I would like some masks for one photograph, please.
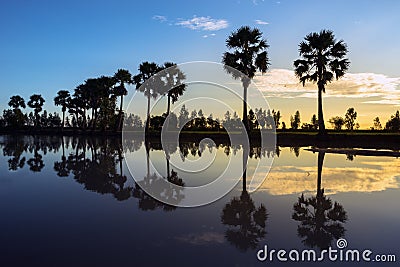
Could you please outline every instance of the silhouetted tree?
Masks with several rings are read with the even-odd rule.
[[[61,129],[63,130],[64,129],[65,121],[65,113],[67,109],[68,100],[70,97],[70,93],[66,90],[61,90],[57,92],[57,96],[54,98],[54,102],[56,106],[61,106],[63,114]]]
[[[345,57],[348,51],[346,45],[343,40],[336,41],[333,32],[328,30],[323,30],[318,33],[311,33],[306,36],[304,41],[299,44],[299,54],[302,58],[294,61],[295,73],[304,87],[306,80],[318,84],[318,115],[319,133],[322,134],[326,133],[323,115],[322,100],[322,93],[325,93],[325,86],[335,78],[338,79],[342,77],[348,69],[350,64],[349,60]]]
[[[128,93],[127,88],[126,90],[125,84],[131,84],[133,83],[132,76],[129,72],[128,70],[122,69],[118,69],[116,73],[114,74],[114,78],[119,84],[119,85],[113,88],[113,94],[116,96],[120,96],[120,106],[119,113],[118,126],[117,130],[121,131],[122,129],[122,124],[124,116],[123,115],[123,97],[127,95]]]
[[[386,124],[385,129],[392,131],[399,131],[400,129],[400,118],[399,111],[396,111],[395,115],[392,115],[391,117]]]
[[[247,114],[247,90],[257,70],[264,74],[267,70],[269,65],[269,60],[267,52],[268,45],[266,40],[262,38],[262,34],[260,30],[256,28],[252,29],[248,26],[244,26],[235,31],[226,39],[226,46],[230,51],[224,53],[222,61],[225,66],[226,71],[232,75],[234,79],[240,79],[242,83],[244,91],[243,96],[243,122],[246,129],[250,131]],[[242,72],[240,74],[236,71]]]
[[[167,95],[167,107],[166,116],[170,115],[170,110],[171,100],[173,105],[178,99],[182,96],[186,88],[186,84],[183,83],[186,78],[185,74],[180,70],[176,63],[167,62],[162,66],[161,78],[164,79],[165,85],[164,85],[166,89],[163,93]]]
[[[298,129],[300,125],[301,122],[300,113],[299,111],[296,111],[295,115],[290,117],[291,124],[291,128],[294,129]]]
[[[339,116],[335,116],[337,117],[331,117],[333,118],[329,119],[329,123],[331,123],[334,128],[334,130],[341,130],[344,124],[345,124],[345,120],[341,117]]]
[[[155,63],[144,62],[139,65],[138,71],[139,69],[139,73],[132,78],[136,86],[136,89],[143,93],[148,100],[147,103],[146,129],[146,133],[149,131],[150,123],[150,101],[151,97],[156,98],[160,93],[160,88],[161,90],[164,88],[160,87],[161,83],[158,80],[159,77],[152,77],[160,71],[160,67]]]
[[[373,127],[370,128],[373,130],[382,130],[382,127],[379,117],[376,117],[373,121]]]
[[[354,108],[349,108],[346,113],[345,116],[345,120],[344,120],[346,128],[349,130],[353,131],[355,126],[356,126],[357,113]]]
[[[45,102],[44,98],[39,94],[34,94],[30,96],[30,99],[27,105],[34,110],[35,116],[35,125],[36,127],[39,126],[40,122],[40,118],[39,114],[42,110],[43,105]]]

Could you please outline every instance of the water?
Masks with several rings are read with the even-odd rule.
[[[251,147],[247,177],[251,177],[259,160],[273,159],[273,164],[269,175],[256,192],[250,194],[244,191],[241,180],[230,193],[212,204],[195,208],[178,208],[156,201],[138,186],[128,170],[133,168],[136,180],[143,185],[167,179],[187,187],[202,185],[212,181],[232,158],[242,158],[243,152],[240,146],[184,143],[179,147],[168,148],[169,166],[160,144],[144,144],[143,140],[126,140],[93,138],[2,136],[0,140],[0,212],[0,266],[116,266],[240,266],[285,265],[274,258],[273,262],[259,262],[255,254],[266,245],[271,249],[300,250],[313,248],[318,252],[331,245],[335,250],[337,238],[346,238],[349,249],[370,249],[375,254],[395,254],[399,260],[399,239],[400,207],[399,203],[400,167],[398,158],[387,156],[355,156],[325,151],[314,152],[304,148],[279,147],[275,148]],[[210,159],[214,163],[204,175],[189,174],[174,167],[178,162],[199,164]],[[185,190],[178,191],[167,187],[158,196],[182,204],[189,198]],[[177,172],[168,176],[167,167]],[[334,266],[344,263],[324,261]],[[305,207],[309,208],[310,213],[302,213]],[[311,204],[318,206],[316,212]],[[397,263],[386,263],[388,267]],[[310,263],[296,264],[306,266]],[[154,176],[156,170],[160,175]]]

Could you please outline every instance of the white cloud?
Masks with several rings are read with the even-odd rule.
[[[191,19],[185,20],[181,20],[175,24],[177,25],[188,28],[193,30],[214,31],[220,30],[228,27],[229,25],[227,20],[221,19],[213,19],[210,17],[197,17],[195,16]]]
[[[152,18],[152,19],[157,20],[161,22],[163,22],[167,21],[167,18],[165,16],[159,15],[154,15]]]
[[[368,101],[362,103],[400,105],[400,77],[394,78],[389,77],[383,74],[367,73],[347,73],[344,77],[327,85],[325,97],[353,97],[357,98],[366,97],[371,97],[378,98],[378,100]],[[254,81],[258,88],[263,91],[269,96],[286,98],[301,97],[315,98],[317,94],[316,84],[308,83],[303,87],[295,76],[293,71],[285,69],[273,69],[265,75],[260,74],[255,77]]]
[[[264,0],[252,0],[252,1],[254,5],[258,5],[260,2],[264,2]]]
[[[269,23],[265,21],[260,20],[256,19],[258,20],[255,20],[255,23],[259,25],[268,25]]]

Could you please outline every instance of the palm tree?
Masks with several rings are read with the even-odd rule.
[[[168,91],[164,93],[167,95],[167,109],[166,116],[168,116],[170,112],[171,100],[173,105],[177,100],[178,102],[179,97],[182,96],[186,88],[186,84],[183,84],[183,80],[187,79],[186,78],[185,74],[181,71],[175,63],[170,62],[166,62],[163,66],[163,70],[166,70],[165,73],[162,73],[162,76],[164,76],[166,81],[166,88]]]
[[[159,95],[160,91],[159,85],[157,80],[155,77],[151,77],[160,71],[160,67],[156,63],[152,62],[151,63],[147,62],[140,63],[139,69],[139,73],[132,78],[136,86],[136,90],[138,90],[143,93],[148,98],[147,105],[147,109],[146,130],[146,134],[149,130],[150,122],[150,101],[151,97],[155,98]]]
[[[37,127],[39,124],[40,119],[39,114],[42,110],[43,105],[45,102],[44,98],[40,95],[38,94],[34,94],[30,96],[30,99],[28,103],[27,104],[30,108],[34,109],[35,117],[35,126]]]
[[[129,72],[128,70],[122,69],[118,69],[116,73],[114,74],[114,78],[119,84],[119,86],[114,87],[113,92],[114,96],[120,96],[121,100],[120,99],[119,119],[118,126],[118,130],[122,130],[123,113],[122,108],[123,110],[123,97],[129,93],[125,87],[125,84],[131,84],[133,83],[132,76]]]
[[[345,56],[348,51],[346,45],[343,40],[336,41],[333,32],[329,30],[323,30],[318,33],[314,32],[307,35],[304,42],[303,40],[299,45],[299,54],[301,58],[294,61],[295,73],[304,87],[306,80],[318,84],[318,118],[319,134],[326,134],[323,116],[322,101],[322,93],[325,93],[325,86],[332,81],[334,77],[338,79],[342,77],[348,69],[350,62]]]
[[[249,130],[249,127],[247,115],[247,89],[256,73],[257,70],[264,74],[267,70],[269,65],[269,58],[266,50],[269,46],[266,40],[262,38],[262,32],[256,28],[252,29],[248,26],[243,26],[229,36],[226,41],[226,47],[233,52],[224,52],[222,61],[225,66],[226,71],[232,75],[234,79],[240,79],[242,83],[244,91],[243,96],[243,117],[242,119],[247,131]]]
[[[8,105],[15,110],[19,109],[20,107],[22,108],[26,108],[25,102],[23,98],[21,96],[17,95],[10,97],[10,101],[9,101]]]
[[[67,108],[68,100],[70,97],[70,93],[66,90],[61,90],[57,92],[57,96],[54,98],[54,102],[56,106],[61,106],[62,108],[63,116],[61,129],[63,130],[64,129],[65,121],[65,113]]]

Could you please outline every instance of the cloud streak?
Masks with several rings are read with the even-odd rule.
[[[176,25],[180,26],[194,30],[207,31],[216,31],[227,28],[229,25],[228,21],[224,19],[214,19],[210,17],[197,17],[195,16],[191,19],[177,21]]]
[[[160,15],[155,15],[151,18],[154,20],[158,20],[157,21],[163,22],[167,21],[167,17]]]
[[[257,19],[255,21],[256,24],[261,25],[268,25],[269,23],[265,21]]]
[[[364,103],[375,104],[400,105],[400,77],[392,78],[383,74],[367,73],[347,73],[344,77],[337,81],[336,80],[326,86],[326,92],[325,97],[352,97],[356,98],[367,97],[373,97],[379,99],[362,102]],[[292,98],[296,97],[315,98],[317,94],[316,84],[308,83],[303,87],[295,76],[293,71],[285,69],[273,69],[265,75],[259,74],[253,79],[258,88],[270,97]]]

